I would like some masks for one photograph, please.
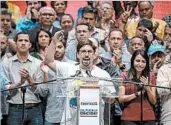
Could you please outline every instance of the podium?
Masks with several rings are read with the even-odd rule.
[[[107,125],[105,124],[104,123],[104,108],[105,102],[108,103],[114,103],[114,100],[119,97],[118,96],[119,86],[122,85],[122,80],[121,78],[117,78],[113,80],[106,79],[102,79],[91,77],[83,77],[76,80],[68,81],[70,85],[68,86],[66,96],[66,100],[64,106],[65,106],[61,122],[61,125]],[[109,107],[108,111],[109,115],[108,114],[109,118],[106,118],[109,120],[107,123],[110,125],[110,106]]]

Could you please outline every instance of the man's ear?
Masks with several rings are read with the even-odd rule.
[[[32,44],[30,40],[30,43],[29,50],[32,46]]]

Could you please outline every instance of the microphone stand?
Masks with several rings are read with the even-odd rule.
[[[84,77],[59,77],[56,79],[51,80],[44,82],[36,82],[31,85],[29,85],[21,86],[10,89],[6,89],[0,90],[0,92],[3,92],[15,89],[20,89],[18,88],[27,87],[25,88],[32,86],[43,84],[48,83],[53,84],[57,84],[55,83],[50,83],[56,81],[58,81],[56,80],[60,81],[72,79],[84,80],[86,78]],[[144,84],[131,81],[126,80],[122,81],[121,82],[119,78],[104,78],[92,77],[92,79],[98,80],[97,79],[99,80],[111,82],[126,83],[130,84],[141,85],[147,86],[160,88],[167,89],[171,89],[171,88],[162,86],[150,85],[148,85]]]
[[[140,125],[143,125],[143,90],[144,86],[142,86],[141,90],[140,88],[141,97],[140,95],[141,101],[140,100],[141,107],[140,112],[141,110],[140,119]]]
[[[3,92],[15,89],[24,88],[25,88],[25,89],[22,90],[25,90],[21,92],[23,92],[23,108],[24,109],[25,95],[27,86],[28,87],[36,85],[45,84],[43,83],[57,84],[55,83],[50,83],[58,80],[59,81],[63,80],[61,81],[63,81],[71,79],[76,79],[83,80],[86,78],[84,77],[59,77],[53,80],[50,80],[46,82],[41,82],[33,83],[32,85],[28,85],[16,87],[12,89],[5,89],[0,91],[1,92]],[[169,87],[167,87],[152,85],[139,83],[131,81],[123,80],[125,81],[119,81],[122,79],[118,78],[105,78],[91,77],[92,78],[88,80],[92,81],[91,80],[99,79],[97,80],[108,81],[112,82],[125,83],[139,85],[144,86],[142,87],[147,86],[161,88],[166,89],[170,89],[171,91],[171,88]],[[22,115],[22,121],[24,124],[23,120],[24,122],[24,115]],[[141,88],[141,95],[143,94],[143,90]],[[142,113],[141,115],[143,116]],[[143,99],[142,97],[141,99]],[[25,111],[23,110],[23,112]],[[142,125],[142,123],[140,124]]]
[[[22,125],[24,125],[24,119],[25,113],[24,115],[25,111],[25,99],[26,87],[22,87],[21,90],[23,95],[22,102]]]

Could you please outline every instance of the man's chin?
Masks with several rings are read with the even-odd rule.
[[[88,61],[84,61],[81,63],[85,66],[89,66],[90,64],[90,62]]]

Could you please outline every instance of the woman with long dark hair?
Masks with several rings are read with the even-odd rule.
[[[36,40],[35,51],[31,53],[31,55],[41,60],[44,60],[45,48],[50,44],[51,38],[51,33],[49,31],[42,29],[40,29],[37,34]]]
[[[136,50],[133,54],[131,60],[131,67],[127,73],[122,73],[122,75],[121,75],[124,80],[132,81],[132,83],[124,83],[119,89],[119,102],[124,104],[124,107],[122,117],[121,116],[122,124],[120,125],[139,125],[141,121],[141,123],[144,123],[141,125],[155,125],[155,115],[153,110],[153,106],[156,102],[156,88],[154,87],[138,85],[134,84],[134,82],[136,82],[144,84],[154,85],[155,83],[155,77],[153,73],[150,73],[149,62],[149,58],[147,54],[144,50]],[[142,91],[142,96],[141,93],[141,89]],[[142,98],[142,103],[141,101]]]

